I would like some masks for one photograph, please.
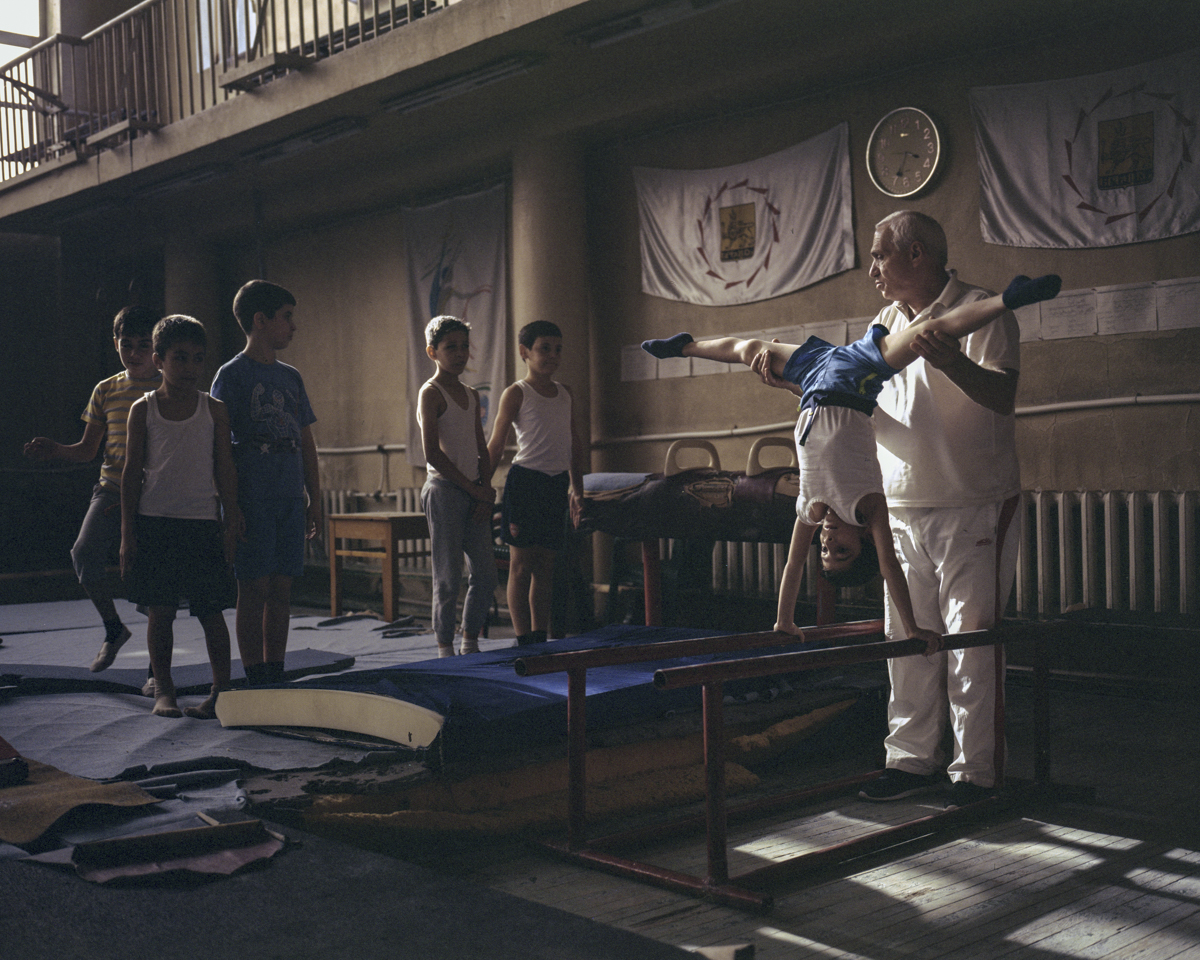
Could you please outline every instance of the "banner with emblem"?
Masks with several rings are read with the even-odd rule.
[[[841,125],[779,153],[739,165],[705,170],[674,170],[638,167],[633,170],[638,197],[643,291],[655,296],[697,304],[721,306],[760,301],[789,293],[855,266],[847,123]]]
[[[434,316],[450,314],[470,323],[470,361],[460,381],[479,390],[485,437],[490,431],[490,414],[504,386],[505,361],[508,349],[506,271],[507,184],[502,184],[483,191],[456,197],[427,206],[402,208],[402,218],[407,264],[409,329],[408,344],[408,462],[420,466],[425,462],[416,418],[417,398],[421,386],[436,370],[425,349],[425,327]]]
[[[1092,248],[1160,239],[1200,231],[1200,175],[1195,160],[1197,121],[1200,117],[1200,49],[1134,67],[1067,80],[971,89],[970,96],[980,170],[982,235],[985,242],[1016,247]]]

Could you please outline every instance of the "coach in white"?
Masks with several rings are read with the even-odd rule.
[[[894,537],[919,625],[948,634],[990,627],[999,620],[1013,585],[1018,540],[1014,522],[1020,487],[1013,414],[1019,369],[1019,327],[1011,311],[961,342],[926,333],[915,348],[922,357],[895,376],[883,390],[874,416],[878,447]],[[940,786],[944,768],[951,779],[949,806],[960,806],[989,797],[1003,780],[1004,647],[987,646],[890,660],[889,728],[884,775],[865,785],[861,795],[870,800],[893,800]],[[989,291],[962,283],[948,267],[946,234],[936,220],[914,211],[899,211],[876,225],[869,276],[889,303],[874,320],[894,332],[929,315],[990,295]],[[942,744],[947,717],[953,729],[954,754],[946,768]],[[889,601],[886,617],[887,636],[892,637],[899,621]]]

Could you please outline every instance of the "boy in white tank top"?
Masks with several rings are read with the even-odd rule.
[[[502,394],[488,448],[493,471],[500,461],[511,427],[517,432],[517,450],[506,480],[502,504],[502,539],[511,547],[507,599],[518,646],[547,640],[549,632],[555,559],[563,544],[567,514],[577,526],[581,508],[586,460],[573,415],[571,388],[552,379],[563,354],[561,331],[554,323],[542,320],[528,324],[518,332],[519,351],[529,370],[525,378],[509,386]]]
[[[458,653],[478,653],[478,639],[491,607],[498,580],[492,542],[491,523],[495,492],[491,484],[492,470],[483,432],[478,391],[459,381],[470,357],[469,325],[458,317],[435,316],[426,327],[427,353],[437,366],[437,372],[419,391],[417,416],[428,473],[421,495],[422,507],[429,525],[433,571],[432,608],[434,631],[441,657],[454,655],[455,617],[465,555],[468,563],[468,587],[462,617],[462,642]]]
[[[153,331],[154,364],[162,373],[162,384],[134,403],[129,411],[126,458],[121,487],[122,520],[121,573],[128,586],[129,601],[148,607],[148,645],[155,687],[155,716],[214,719],[218,693],[230,685],[230,637],[222,610],[233,606],[234,586],[230,568],[236,543],[242,534],[242,517],[236,501],[236,480],[228,415],[224,404],[198,389],[204,373],[206,338],[203,326],[191,317],[172,315],[158,322]],[[211,693],[200,706],[180,710],[170,672],[175,611],[184,596],[203,628],[213,675]]]

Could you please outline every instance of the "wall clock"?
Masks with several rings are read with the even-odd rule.
[[[866,157],[867,170],[874,185],[887,196],[898,198],[913,196],[927,187],[937,170],[942,156],[942,140],[939,129],[927,113],[913,107],[902,107],[891,111],[876,124],[869,138]]]

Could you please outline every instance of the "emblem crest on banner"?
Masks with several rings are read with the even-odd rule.
[[[1154,181],[1154,115],[1152,111],[1122,118],[1098,121],[1097,126],[1098,152],[1097,186],[1102,190],[1149,184]]]
[[[718,208],[721,229],[720,260],[726,262],[748,259],[754,255],[756,235],[756,224],[755,205],[751,203],[743,203]]]
[[[781,211],[771,198],[771,187],[751,184],[748,179],[732,184],[726,182],[706,198],[703,210],[698,220],[699,244],[697,250],[707,268],[705,274],[723,283],[726,290],[743,284],[748,289],[764,271],[769,270],[772,250],[779,241],[779,222]],[[748,276],[738,276],[737,265],[752,259],[760,261]],[[761,199],[730,203],[748,193]],[[716,223],[711,219],[715,209]],[[714,249],[710,250],[710,244],[715,240]]]
[[[1073,136],[1064,142],[1066,170],[1062,178],[1079,199],[1077,209],[1102,216],[1106,225],[1133,216],[1144,217],[1162,198],[1174,199],[1179,178],[1185,165],[1192,162],[1187,133],[1195,124],[1195,118],[1186,116],[1172,102],[1179,92],[1147,90],[1147,83],[1139,83],[1119,93],[1109,88],[1088,108],[1080,108]],[[1155,111],[1151,109],[1116,118],[1099,119],[1095,115],[1103,106],[1126,97],[1132,105],[1139,99],[1154,105],[1164,105],[1175,119],[1174,142],[1178,145],[1179,157],[1169,158],[1165,167],[1171,178],[1164,188],[1138,209],[1104,209],[1099,197],[1088,198],[1081,186],[1092,178],[1075,169],[1078,151],[1076,145],[1081,135],[1094,130],[1096,138],[1095,183],[1096,190],[1110,190],[1149,185],[1155,182]]]

